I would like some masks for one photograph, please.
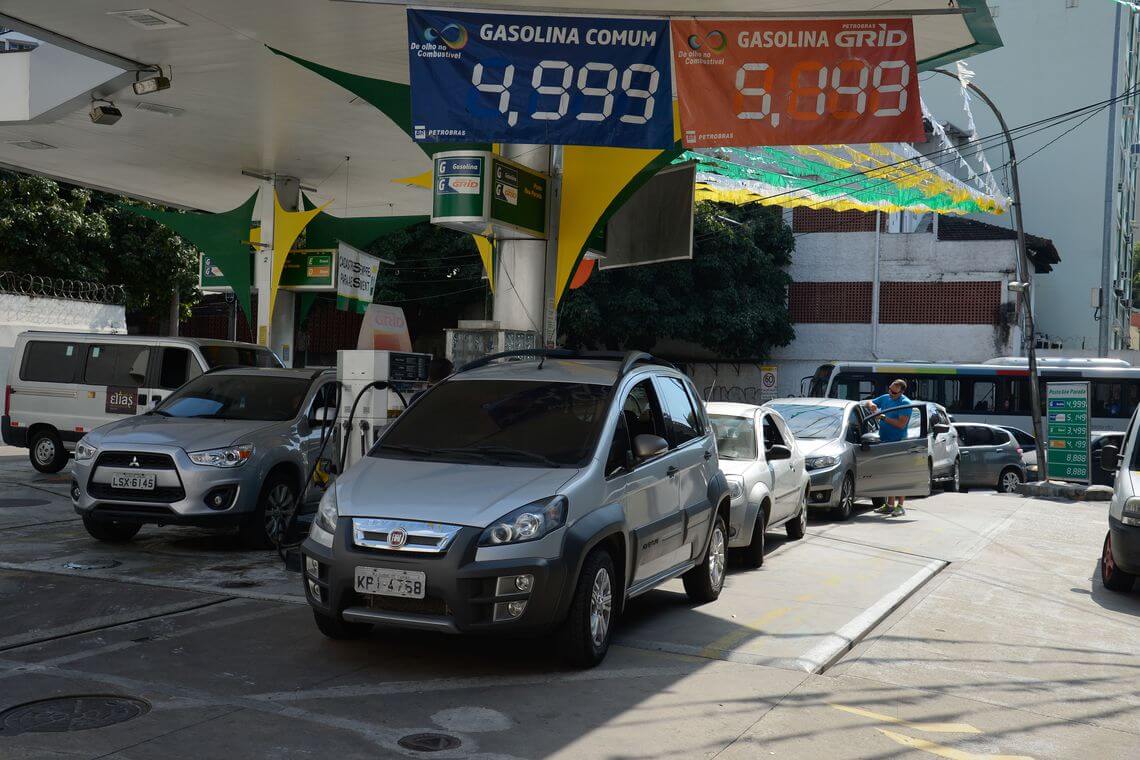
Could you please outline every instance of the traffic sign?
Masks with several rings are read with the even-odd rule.
[[[1088,414],[1089,404],[1089,382],[1055,382],[1046,384],[1047,433],[1048,445],[1046,449],[1047,477],[1053,479],[1089,483],[1090,479],[1089,447],[1090,437]]]

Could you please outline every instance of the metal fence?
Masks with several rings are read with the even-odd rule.
[[[42,297],[110,304],[123,304],[125,300],[125,291],[122,285],[107,285],[87,281],[22,274],[6,271],[0,271],[0,293],[4,293],[36,297]]]

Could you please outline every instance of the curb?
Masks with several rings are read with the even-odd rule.
[[[1029,482],[1020,484],[1017,492],[1023,496],[1030,497],[1062,498],[1074,501],[1110,501],[1114,490],[1109,486],[1075,484],[1058,482]]]

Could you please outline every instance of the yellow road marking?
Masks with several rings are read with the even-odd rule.
[[[982,732],[974,726],[964,723],[937,723],[913,722],[859,708],[837,704],[829,703],[832,708],[863,717],[907,727],[916,730],[933,733],[961,733],[978,734]]]
[[[719,653],[732,650],[737,645],[757,633],[762,633],[762,627],[787,614],[793,608],[787,607],[774,608],[756,619],[746,624],[740,624],[739,628],[721,637],[709,644],[701,650],[701,657],[716,658]]]
[[[1034,760],[1034,758],[1027,756],[995,755],[982,755],[958,750],[931,742],[926,740],[895,733],[886,729],[876,728],[881,732],[902,746],[923,751],[934,755],[952,760]]]

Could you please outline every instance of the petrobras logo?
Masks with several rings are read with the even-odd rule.
[[[426,126],[422,125],[414,125],[414,139],[419,140],[426,139],[427,135],[427,131]]]
[[[465,47],[468,42],[469,38],[466,28],[459,24],[453,22],[439,28],[425,27],[423,31],[423,38],[426,44],[441,44],[453,50],[459,50]]]

